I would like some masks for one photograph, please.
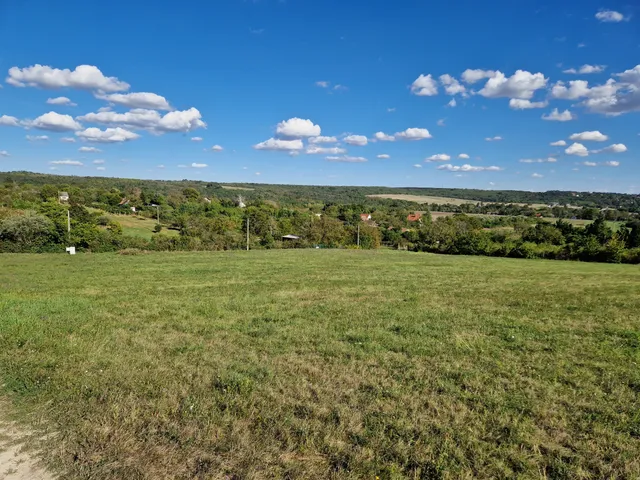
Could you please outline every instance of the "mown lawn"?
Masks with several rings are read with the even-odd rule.
[[[154,234],[154,229],[157,223],[156,220],[139,216],[129,215],[106,214],[110,219],[118,223],[122,226],[124,235],[144,238],[145,239],[150,240]],[[179,231],[167,229],[165,225],[162,231],[162,235],[179,236]]]
[[[444,256],[391,251],[282,250],[223,253],[157,253],[133,256],[115,255],[0,255],[0,372],[4,393],[24,419],[44,431],[49,464],[65,472],[64,479],[257,479],[261,478],[412,479],[533,478],[569,479],[640,478],[640,270],[635,266]]]

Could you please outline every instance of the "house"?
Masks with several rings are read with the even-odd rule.
[[[66,192],[59,192],[59,201],[61,202],[65,202],[69,201],[69,194]]]
[[[410,222],[420,222],[422,217],[422,214],[418,212],[414,213],[407,216],[407,221]]]
[[[360,217],[363,222],[366,222],[371,220],[371,215],[366,213],[362,213],[364,214],[360,214]]]
[[[129,204],[129,201],[126,197],[124,198],[119,202],[119,206],[125,206]]]

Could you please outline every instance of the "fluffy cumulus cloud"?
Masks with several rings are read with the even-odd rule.
[[[382,132],[376,132],[374,135],[374,139],[378,141],[395,141],[395,137],[392,135],[387,135],[386,133]]]
[[[457,103],[455,98],[452,98],[447,104],[446,106],[452,108],[457,106]]]
[[[346,136],[343,140],[344,142],[350,145],[358,146],[362,146],[367,145],[368,141],[367,137],[362,135],[348,135],[350,136]]]
[[[49,162],[52,165],[77,166],[81,166],[85,165],[82,162],[68,159],[64,159],[64,160],[53,161]]]
[[[411,91],[414,95],[421,96],[434,96],[438,94],[438,89],[437,82],[433,79],[431,74],[427,75],[421,74],[413,83],[411,86]]]
[[[548,121],[561,121],[559,122],[569,121],[573,120],[575,117],[569,110],[565,110],[561,113],[556,107],[550,114],[546,115],[542,115],[541,119]]]
[[[549,144],[552,146],[557,146],[562,147],[567,145],[567,142],[563,140],[558,140],[560,141],[552,142]]]
[[[311,144],[334,143],[338,143],[338,139],[334,136],[318,136],[316,137],[310,137],[307,141]]]
[[[113,128],[108,128],[104,130],[100,130],[99,128],[92,127],[82,131],[76,132],[76,136],[86,141],[100,143],[120,143],[137,139],[141,136],[140,135],[119,127]]]
[[[211,150],[215,152],[219,152],[224,150],[222,146],[219,145],[215,145],[211,147]]]
[[[425,162],[435,162],[448,161],[452,158],[449,155],[445,154],[435,154],[425,159]]]
[[[627,20],[625,16],[619,12],[611,10],[601,10],[595,14],[595,18],[601,22],[606,23],[616,23],[621,22]]]
[[[326,160],[331,162],[352,163],[360,163],[367,162],[367,159],[363,157],[349,156],[345,155],[343,156],[330,156],[326,157]]]
[[[105,171],[106,169],[106,167],[102,166],[98,166],[97,168],[96,166],[96,170],[101,171]]]
[[[609,146],[599,150],[595,150],[590,153],[623,153],[627,151],[629,149],[623,144],[613,144]]]
[[[277,125],[276,132],[278,136],[288,138],[318,137],[321,133],[321,128],[319,125],[315,125],[311,120],[294,117],[288,120],[281,122]]]
[[[76,139],[72,137],[64,137],[60,139],[61,142],[66,143],[75,143],[76,141]]]
[[[95,147],[91,147],[83,146],[84,147],[80,147],[78,151],[80,152],[87,153],[99,153],[103,151]]]
[[[413,167],[416,168],[422,168],[422,165],[420,164],[414,164]]]
[[[588,156],[588,149],[583,145],[579,143],[574,143],[571,145],[566,149],[565,148],[565,153],[568,155],[584,156]]]
[[[17,127],[21,126],[20,121],[15,117],[6,115],[2,115],[1,117],[0,115],[0,126],[12,126]]]
[[[69,115],[59,114],[53,111],[42,115],[34,120],[26,123],[28,126],[39,129],[58,132],[69,131],[76,131],[82,129],[82,126]]]
[[[498,71],[487,81],[484,87],[478,93],[483,96],[489,98],[499,98],[504,97],[508,98],[531,99],[536,91],[545,88],[547,84],[547,80],[542,73],[532,73],[522,70],[518,70],[510,77],[506,77],[502,72]]]
[[[598,164],[595,162],[588,161],[584,161],[581,163],[583,166],[592,167],[596,167]]]
[[[510,108],[517,110],[532,109],[539,108],[543,108],[548,105],[548,101],[534,102],[529,101],[531,100],[521,99],[517,99],[511,98],[509,104]]]
[[[479,81],[484,79],[491,78],[496,75],[496,72],[491,70],[473,69],[466,69],[462,74],[462,79],[465,83],[469,84],[473,84]]]
[[[330,82],[328,81],[319,81],[315,82],[315,85],[321,88],[327,88],[330,86]]]
[[[390,155],[386,154],[380,154],[376,156],[378,157],[376,158],[381,159],[390,159]]]
[[[304,146],[302,140],[298,139],[290,140],[286,140],[272,138],[260,143],[253,146],[253,148],[257,150],[278,151],[292,151],[303,150]]]
[[[470,172],[493,171],[499,171],[504,170],[500,167],[496,166],[490,166],[486,167],[482,166],[474,166],[467,164],[461,165],[463,166],[449,164],[445,164],[437,167],[438,170],[444,170],[454,172]]]
[[[123,94],[118,93],[106,95],[96,95],[97,98],[119,105],[131,108],[151,109],[160,110],[171,110],[171,107],[165,97],[149,92],[137,92],[133,93]]]
[[[72,88],[86,90],[96,90],[109,93],[114,92],[127,91],[131,85],[114,77],[106,77],[96,66],[84,65],[77,66],[74,70],[54,68],[37,64],[26,68],[10,67],[6,80],[8,84],[19,87],[35,87],[51,89],[64,88]]]
[[[569,139],[573,141],[593,141],[602,142],[608,140],[609,138],[608,136],[603,134],[599,131],[584,131],[586,132],[577,133],[570,135]]]
[[[564,70],[563,69],[563,73],[572,74],[588,74],[599,73],[603,72],[607,67],[603,65],[592,65],[586,64],[578,69],[572,68]]]
[[[466,93],[466,88],[455,78],[448,74],[444,74],[439,77],[442,84],[445,88],[445,92],[449,95],[453,95]]]
[[[618,167],[620,164],[620,162],[616,161],[607,161],[603,163],[604,166],[613,167]]]
[[[536,173],[534,173],[530,176],[533,178],[543,178],[544,176],[542,174]]]
[[[53,105],[72,106],[77,106],[77,104],[73,103],[69,98],[61,96],[62,97],[51,98],[47,99],[46,103],[49,104]]]
[[[346,149],[337,147],[320,147],[316,145],[309,145],[304,153],[309,154],[313,154],[334,155],[338,155],[347,153]]]
[[[395,133],[395,138],[402,140],[415,141],[432,138],[431,134],[427,129],[421,128],[409,128],[404,131]]]
[[[519,162],[522,163],[526,163],[530,164],[535,163],[556,163],[557,159],[553,157],[547,157],[549,158],[533,159],[520,159]]]
[[[78,117],[78,120],[86,122],[117,126],[130,129],[142,129],[159,134],[173,132],[188,132],[200,128],[206,128],[206,123],[202,121],[200,112],[194,107],[184,111],[173,111],[168,113],[163,116],[155,110],[143,109],[133,109],[124,113],[118,113],[110,111],[91,113]]]
[[[462,153],[458,155],[458,158],[461,159],[469,159],[470,157],[469,155],[465,153]]]

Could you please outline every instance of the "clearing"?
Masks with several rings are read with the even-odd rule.
[[[367,195],[367,197],[374,198],[382,198],[409,201],[424,204],[430,204],[434,203],[439,204],[449,204],[453,205],[474,204],[480,203],[489,204],[499,202],[482,202],[478,200],[471,200],[445,197],[427,196],[404,194],[376,194],[372,195]],[[540,204],[530,204],[534,208],[546,207],[548,205]],[[509,202],[510,204],[522,206],[528,205],[523,203],[517,203]]]
[[[135,215],[122,215],[105,213],[104,215],[117,222],[122,226],[124,235],[130,236],[141,237],[150,240],[154,234],[154,229],[157,223],[157,220]],[[171,230],[164,226],[160,234],[171,236],[178,236],[179,232],[176,230]]]
[[[321,250],[276,250],[243,252],[56,255],[0,254],[0,384],[28,430],[47,435],[27,419],[38,418],[56,437],[47,444],[45,460],[66,479],[200,479],[245,478],[334,479],[585,478],[640,478],[640,294],[640,271],[636,266],[476,257],[459,257],[391,251]]]
[[[231,186],[221,185],[222,190],[223,189],[230,190],[251,191],[254,191],[255,189],[254,188],[235,186]]]

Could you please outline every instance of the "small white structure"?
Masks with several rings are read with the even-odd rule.
[[[59,192],[59,201],[62,202],[67,202],[69,199],[69,194],[66,192]]]
[[[246,205],[242,196],[240,194],[237,199],[237,204],[239,208],[245,208],[246,206]]]
[[[75,247],[67,247],[65,251],[71,255],[75,255],[76,254],[76,250]]]
[[[131,211],[135,213],[136,211],[136,207],[131,207]]]

